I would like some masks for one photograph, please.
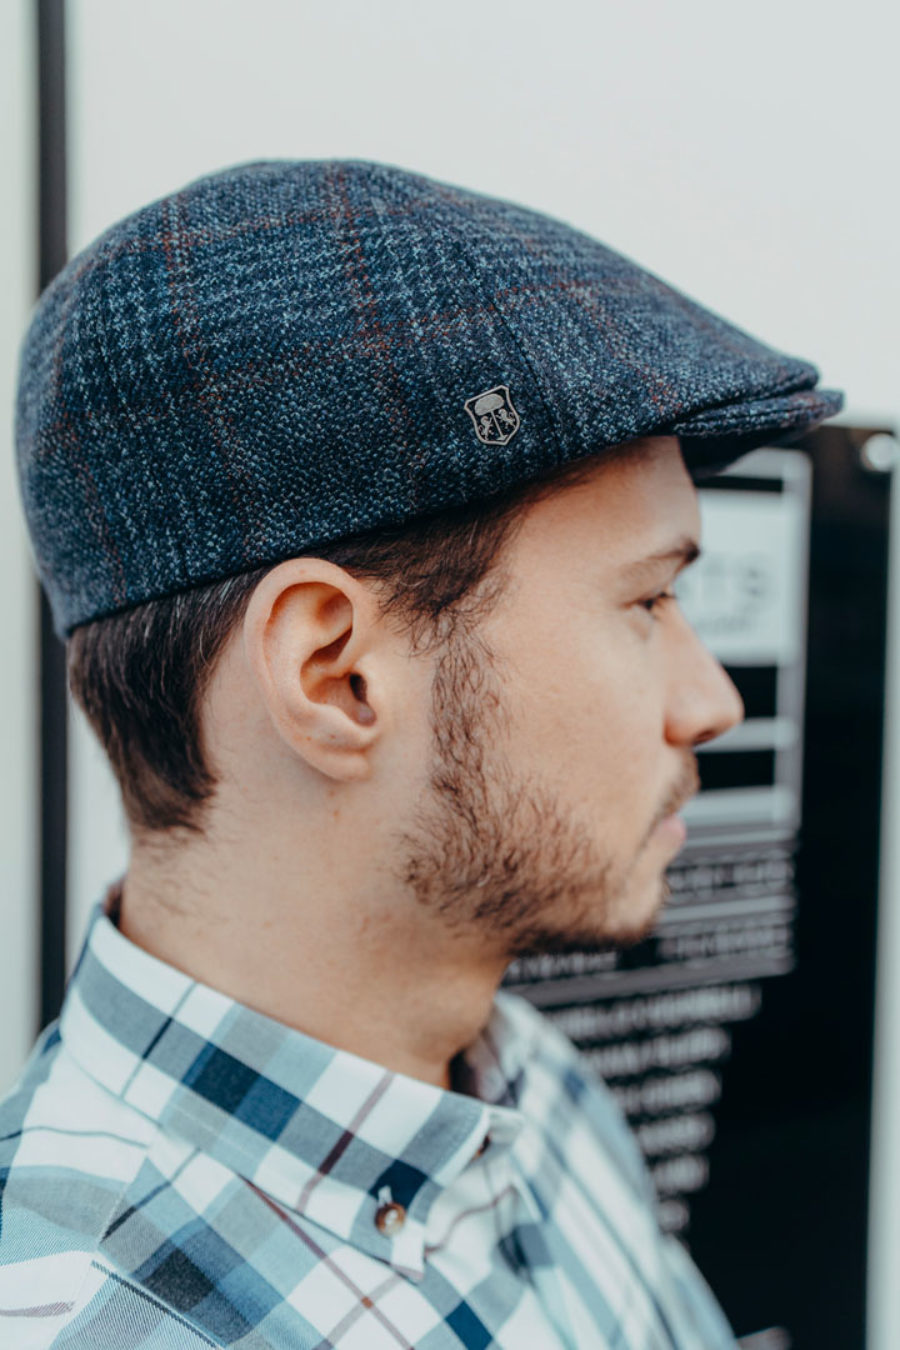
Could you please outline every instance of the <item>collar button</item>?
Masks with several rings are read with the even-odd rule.
[[[405,1207],[397,1203],[392,1202],[380,1205],[375,1214],[375,1224],[379,1231],[386,1236],[392,1236],[402,1228],[405,1222],[406,1212]]]
[[[481,1145],[474,1156],[479,1157],[483,1155],[491,1143],[491,1137],[490,1133],[487,1133],[484,1138]]]

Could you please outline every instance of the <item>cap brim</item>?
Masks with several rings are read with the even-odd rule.
[[[679,436],[685,463],[692,477],[708,477],[720,471],[753,449],[765,446],[779,447],[794,443],[825,420],[839,412],[844,407],[844,393],[838,390],[811,389],[770,397],[757,398],[699,411],[688,418],[668,426],[665,433]]]

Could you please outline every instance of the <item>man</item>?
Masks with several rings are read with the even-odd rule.
[[[11,1347],[536,1347],[734,1347],[727,1320],[679,1243],[659,1233],[650,1178],[618,1107],[566,1039],[523,1000],[497,989],[508,963],[523,954],[631,944],[653,928],[685,829],[674,813],[700,788],[694,749],[743,717],[739,693],[680,613],[672,584],[702,548],[694,476],[722,467],[756,444],[787,442],[841,407],[841,394],[815,390],[816,368],[762,345],[587,236],[545,216],[389,166],[353,160],[238,165],[142,208],[73,260],[41,297],[23,345],[17,431],[23,497],[38,566],[68,651],[71,684],[118,774],[133,844],[128,870],[97,904],[59,1022],[45,1029],[0,1116],[3,1176],[0,1310]]]

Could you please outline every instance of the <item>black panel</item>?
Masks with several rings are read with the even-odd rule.
[[[807,649],[802,660],[786,642],[780,667],[764,654],[768,637],[759,641],[760,660],[724,663],[745,701],[745,736],[723,749],[697,747],[706,816],[667,872],[671,893],[651,938],[621,952],[584,953],[515,962],[503,982],[542,1008],[575,1042],[615,1093],[643,1147],[656,1185],[661,1223],[687,1245],[739,1335],[757,1350],[856,1350],[865,1345],[865,1301],[877,901],[878,897],[891,476],[863,468],[858,453],[870,430],[824,426],[787,451],[779,510],[803,502],[804,551],[792,580],[794,594],[807,605]],[[759,519],[761,479],[722,474],[713,491],[754,494],[746,520]]]
[[[39,1018],[41,1028],[58,1015],[64,991],[66,955],[67,723],[65,648],[54,633],[47,598],[41,590],[39,639],[40,719],[40,839],[39,878],[41,913],[41,985]],[[37,29],[38,155],[38,293],[43,290],[65,263],[67,257],[66,190],[65,41],[63,0],[40,0],[35,9]]]

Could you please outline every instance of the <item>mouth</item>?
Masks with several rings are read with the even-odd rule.
[[[660,836],[680,846],[685,842],[688,832],[685,820],[677,813],[697,794],[692,794],[683,799],[673,812],[664,817],[656,826],[653,832],[653,836]]]
[[[683,843],[687,836],[687,827],[683,819],[677,814],[673,813],[659,822],[655,828],[654,833],[666,836],[679,843]]]
[[[660,820],[652,831],[652,837],[660,836],[672,842],[676,842],[679,846],[685,842],[688,832],[686,824],[682,817],[678,814],[699,792],[699,781],[695,775],[694,782],[690,785],[694,791],[689,790],[677,805],[673,811]]]

